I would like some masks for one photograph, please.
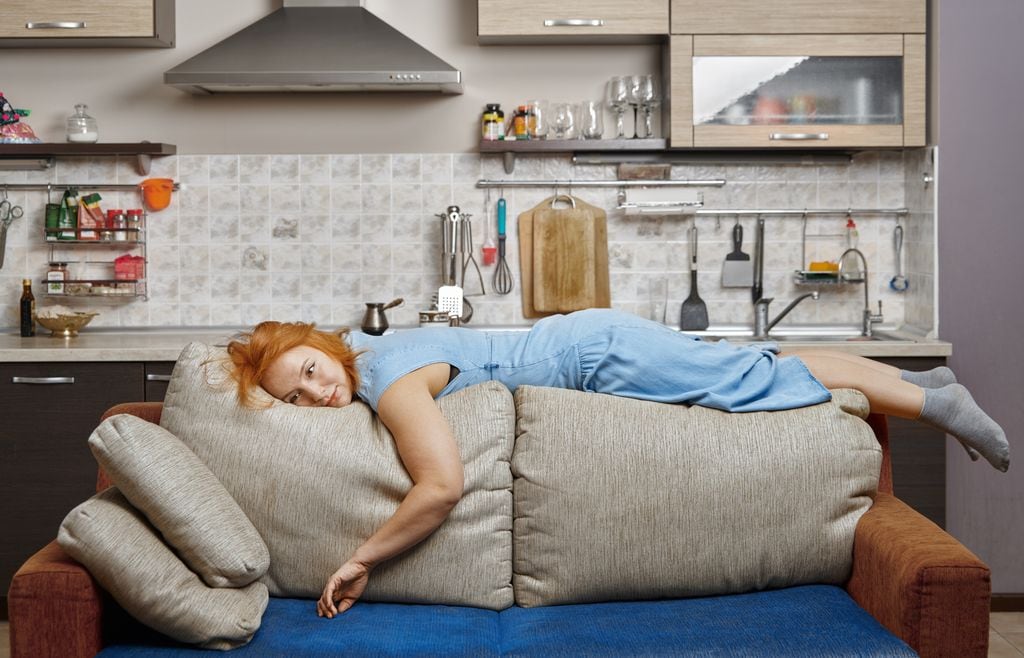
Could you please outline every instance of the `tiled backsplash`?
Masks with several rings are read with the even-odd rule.
[[[574,165],[569,158],[519,156],[514,175],[505,175],[500,157],[471,154],[367,154],[359,155],[185,155],[154,159],[152,176],[169,176],[183,184],[169,208],[148,217],[149,300],[117,301],[60,298],[60,304],[101,311],[91,326],[245,326],[264,319],[311,320],[326,325],[359,325],[365,302],[404,297],[405,306],[387,312],[392,324],[414,324],[439,284],[440,214],[451,203],[472,214],[477,260],[485,235],[495,236],[495,204],[502,191],[476,188],[478,179],[615,179],[614,166]],[[893,216],[858,216],[859,246],[869,260],[871,308],[881,299],[887,325],[913,324],[930,330],[934,313],[934,216],[920,177],[928,151],[859,153],[849,165],[759,165],[673,166],[673,179],[725,178],[725,187],[702,189],[706,208],[894,208],[912,204],[904,250],[911,291],[897,294],[887,286],[894,273]],[[680,216],[626,216],[616,209],[616,188],[580,188],[576,195],[607,210],[613,306],[677,324],[680,304],[689,292],[686,231],[693,219]],[[21,278],[31,276],[40,307],[56,302],[41,293],[49,253],[42,232],[45,192],[10,192],[11,199],[25,207],[25,216],[10,227],[6,261],[1,272],[3,325],[15,328]],[[729,250],[733,216],[699,216],[699,290],[713,324],[752,322],[750,290],[720,288],[721,265]],[[471,324],[526,324],[521,311],[515,216],[551,195],[551,188],[505,189],[509,218],[508,254],[516,282],[511,295],[492,293],[493,266],[482,268],[487,295],[471,298],[476,312]],[[804,289],[793,282],[793,271],[801,268],[801,217],[767,218],[764,295],[776,298],[773,314]],[[1,183],[134,183],[141,180],[129,160],[64,158],[49,172],[0,172]],[[858,324],[864,299],[861,286],[847,286],[800,305],[785,322]],[[808,260],[836,260],[845,247],[843,217],[809,217],[806,246]],[[141,206],[136,193],[102,193],[104,208]],[[752,255],[755,217],[744,217],[744,251]],[[479,292],[467,281],[467,293]]]

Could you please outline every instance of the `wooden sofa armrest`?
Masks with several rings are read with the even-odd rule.
[[[987,655],[991,590],[990,571],[984,563],[954,538],[891,494],[879,492],[871,509],[860,520],[855,535],[852,575],[846,589],[856,602],[922,656],[975,656],[983,658]]]
[[[92,657],[102,649],[102,590],[83,566],[68,556],[54,540],[26,561],[13,576],[8,595],[8,610],[11,658],[80,657]]]

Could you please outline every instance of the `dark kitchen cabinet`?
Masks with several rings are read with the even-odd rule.
[[[167,388],[174,365],[174,362],[147,362],[145,366],[145,401],[150,402],[162,402],[166,394]]]
[[[104,411],[116,403],[144,399],[144,363],[135,362],[77,363],[0,363],[0,442],[4,456],[0,463],[0,501],[4,502],[0,516],[0,593],[3,597],[0,613],[7,618],[7,593],[12,575],[29,556],[55,538],[60,523],[69,510],[95,493],[97,466],[86,443]]]

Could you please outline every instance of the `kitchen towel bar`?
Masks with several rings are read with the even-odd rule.
[[[697,180],[577,180],[570,179],[562,180],[557,179],[543,180],[495,180],[481,179],[475,184],[479,188],[516,188],[539,187],[563,188],[605,187],[723,187],[727,181],[723,179]]]

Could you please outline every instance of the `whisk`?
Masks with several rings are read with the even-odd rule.
[[[503,295],[509,294],[513,288],[513,280],[512,273],[506,258],[506,200],[500,197],[497,203],[498,225],[498,258],[493,280],[493,286],[496,293]]]

